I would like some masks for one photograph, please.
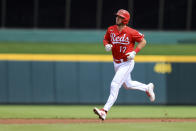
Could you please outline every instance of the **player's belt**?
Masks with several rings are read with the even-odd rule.
[[[117,60],[119,59],[114,59],[115,64],[116,63],[120,63],[128,61],[127,59],[121,59]]]

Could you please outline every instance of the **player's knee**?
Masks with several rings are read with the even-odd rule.
[[[124,83],[123,86],[125,89],[128,89],[127,85]]]
[[[133,87],[129,82],[128,84],[124,83],[123,86],[125,89],[133,89]]]

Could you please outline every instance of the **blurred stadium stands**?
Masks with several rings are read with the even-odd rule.
[[[194,17],[196,14],[196,1],[192,0],[121,0],[123,1],[115,0],[81,0],[83,1],[75,0],[49,0],[45,1],[41,0],[0,0],[0,28],[19,28],[38,29],[42,28],[53,29],[106,29],[110,25],[114,24],[115,20],[114,15],[117,11],[117,10],[121,8],[129,10],[131,13],[131,18],[130,25],[134,28],[145,30],[171,30],[192,31],[196,30],[196,17]]]

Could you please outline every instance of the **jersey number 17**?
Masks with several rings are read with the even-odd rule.
[[[127,48],[126,46],[120,46],[120,52],[125,53]]]

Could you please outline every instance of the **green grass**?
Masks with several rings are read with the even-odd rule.
[[[94,114],[92,110],[94,107],[94,105],[86,106],[79,106],[75,105],[71,106],[54,106],[50,105],[44,106],[35,106],[27,105],[29,106],[20,105],[22,106],[12,105],[4,105],[6,106],[1,105],[0,108],[0,118],[97,118]],[[196,118],[196,106],[113,106],[109,113],[107,117],[110,118]],[[102,106],[98,106],[99,108]]]
[[[188,122],[190,123],[160,123],[156,122],[158,123],[114,123],[116,124],[109,123],[101,124],[103,123],[97,124],[54,124],[42,124],[20,125],[0,125],[0,130],[3,131],[195,131],[196,127],[196,124],[194,123]]]
[[[195,122],[162,122],[140,123],[135,122],[131,123],[105,123],[99,122],[101,123],[84,123],[62,124],[4,124],[0,124],[0,131],[76,131],[80,130],[85,131],[120,131],[158,131],[195,131],[196,127]],[[67,105],[63,106],[63,105],[56,106],[50,105],[0,105],[0,118],[97,118],[92,111],[94,105],[84,106],[75,105],[71,106]],[[108,118],[196,118],[196,106],[113,106],[108,114]],[[102,106],[98,106],[99,108]]]
[[[0,53],[25,53],[36,54],[40,53],[49,54],[111,54],[111,52],[109,52],[109,53],[105,51],[102,43],[92,44],[82,43],[84,44],[72,43],[19,43],[11,42],[13,43],[4,42],[0,42]],[[147,46],[137,55],[196,55],[196,44],[147,44]]]
[[[106,54],[106,53],[102,44],[79,44],[73,43],[75,44],[68,43],[64,44],[66,43],[0,43],[0,53],[25,53],[36,54],[40,53],[47,54]]]
[[[196,55],[196,44],[175,44],[177,45],[173,44],[156,44],[158,45],[152,44],[147,45],[141,52],[140,55]]]

